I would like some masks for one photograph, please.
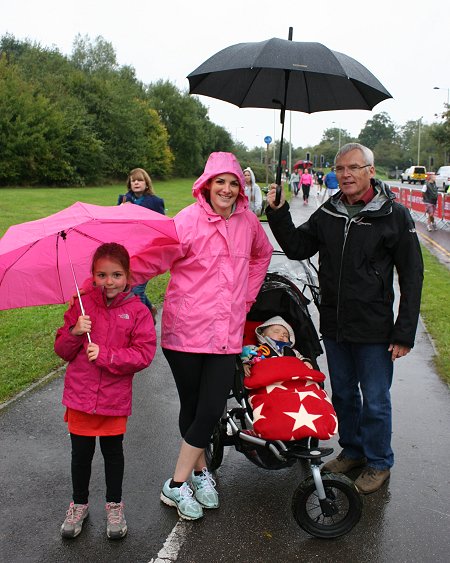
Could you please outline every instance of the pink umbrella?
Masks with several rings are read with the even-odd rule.
[[[104,242],[116,242],[125,246],[131,255],[136,255],[149,246],[161,246],[178,244],[176,229],[172,219],[137,205],[100,206],[77,202],[66,209],[42,219],[11,226],[0,240],[0,310],[32,306],[66,303],[78,289],[77,280],[82,282],[89,277],[92,257],[97,247]]]

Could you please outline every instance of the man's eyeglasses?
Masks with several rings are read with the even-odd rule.
[[[337,166],[335,167],[335,171],[337,175],[342,174],[347,170],[350,174],[356,174],[362,169],[372,166],[371,164],[367,164],[362,166],[356,165],[351,165],[347,167],[343,166]]]

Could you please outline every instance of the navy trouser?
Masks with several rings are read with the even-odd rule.
[[[339,343],[324,336],[323,341],[325,346],[332,390],[332,402],[338,417],[339,442],[345,456],[354,459],[366,456],[368,466],[381,470],[387,469],[393,466],[394,456],[391,446],[392,422],[392,413],[390,391],[393,374],[393,364],[387,343],[379,344],[363,344]]]

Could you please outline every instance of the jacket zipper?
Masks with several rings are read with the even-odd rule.
[[[350,226],[352,222],[354,222],[353,218],[348,219],[342,216],[345,220],[344,233],[344,239],[341,254],[339,275],[338,288],[337,303],[336,320],[337,324],[336,341],[339,342],[340,338],[339,316],[341,296],[341,287],[343,267],[343,258],[347,239]]]

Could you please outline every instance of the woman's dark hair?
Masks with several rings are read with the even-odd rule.
[[[93,256],[91,268],[92,275],[94,273],[94,269],[96,262],[100,259],[104,258],[108,258],[120,264],[126,273],[128,278],[130,275],[130,258],[129,254],[127,250],[123,245],[117,243],[111,242],[113,243],[105,243],[99,246],[95,252]]]

